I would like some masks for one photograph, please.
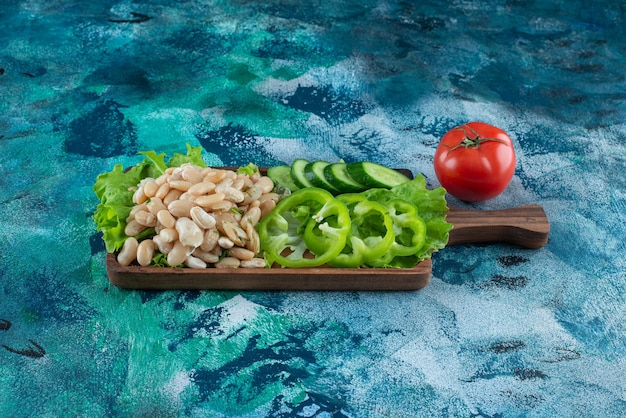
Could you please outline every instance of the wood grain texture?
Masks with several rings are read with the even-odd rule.
[[[548,240],[550,224],[543,208],[538,205],[527,205],[514,208],[499,210],[471,210],[451,207],[446,219],[455,226],[450,233],[449,245],[472,243],[507,243],[535,249],[545,246]]]
[[[429,283],[432,267],[430,258],[411,269],[376,269],[372,268],[354,269],[342,269],[329,267],[307,268],[280,268],[220,269],[216,268],[198,269],[130,266],[121,267],[113,254],[107,254],[107,269],[110,282],[115,286],[130,289],[179,290],[187,289],[236,290],[333,290],[337,291],[360,290],[419,290]]]

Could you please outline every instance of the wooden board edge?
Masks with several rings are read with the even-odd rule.
[[[119,288],[140,290],[266,290],[317,291],[375,291],[418,290],[428,285],[431,276],[432,264],[430,259],[425,260],[412,269],[382,269],[378,268],[366,269],[344,269],[328,267],[291,269],[287,268],[223,269],[210,268],[200,269],[129,266],[125,267],[118,264],[113,254],[108,253],[106,261],[109,282]]]

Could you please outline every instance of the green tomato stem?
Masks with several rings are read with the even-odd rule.
[[[508,146],[506,142],[500,139],[496,138],[481,138],[479,133],[472,128],[467,126],[462,126],[455,129],[463,131],[464,135],[464,139],[453,147],[449,147],[448,153],[460,147],[467,148],[477,149],[482,143],[492,141],[498,142]],[[472,137],[468,132],[468,128],[474,136]]]

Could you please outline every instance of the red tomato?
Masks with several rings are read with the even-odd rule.
[[[514,148],[510,138],[504,131],[494,126],[480,122],[470,122],[464,125],[453,128],[443,136],[436,150],[434,158],[434,166],[435,172],[442,186],[453,196],[461,200],[469,202],[481,202],[495,197],[502,193],[509,184],[515,171],[516,159]]]

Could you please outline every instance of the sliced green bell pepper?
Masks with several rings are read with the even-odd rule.
[[[425,243],[426,231],[426,225],[422,218],[418,215],[416,206],[406,201],[399,199],[392,199],[382,202],[389,212],[393,223],[393,228],[395,235],[395,239],[389,250],[379,258],[367,264],[373,267],[396,267],[405,268],[412,267],[420,261],[416,255]]]
[[[449,238],[449,232],[453,226],[446,221],[447,204],[445,198],[446,190],[440,187],[432,190],[427,189],[425,177],[420,173],[413,180],[401,184],[389,190],[385,189],[371,189],[363,193],[367,198],[384,204],[393,199],[400,199],[414,205],[418,215],[424,222],[426,227],[424,244],[418,252],[410,256],[397,256],[395,262],[403,261],[397,267],[409,268],[413,265],[431,256],[433,252],[437,251],[445,247]],[[405,257],[401,261],[399,257]]]
[[[351,225],[350,215],[348,209],[344,203],[335,199],[331,193],[322,189],[312,187],[299,190],[283,198],[276,206],[258,225],[258,231],[262,249],[267,262],[271,266],[274,262],[284,267],[296,268],[301,267],[314,267],[327,263],[338,255],[345,246]]]
[[[339,255],[327,263],[333,267],[356,268],[382,257],[391,247],[395,240],[395,236],[392,219],[387,209],[382,204],[371,201],[361,194],[351,193],[339,195],[335,198],[345,203],[349,210],[351,219],[351,227],[345,247]]]

